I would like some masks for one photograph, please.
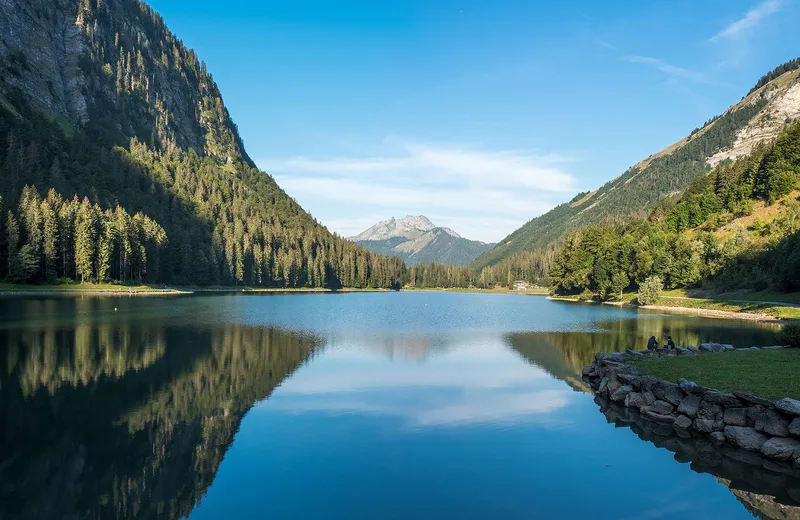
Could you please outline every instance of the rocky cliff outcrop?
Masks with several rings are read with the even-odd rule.
[[[178,147],[185,150],[191,148],[200,155],[212,155],[228,161],[242,160],[252,165],[244,151],[235,126],[231,121],[217,86],[198,57],[168,30],[161,17],[145,4],[135,0],[0,0],[0,102],[10,107],[9,98],[20,97],[51,114],[81,125],[93,122],[103,125],[108,136],[120,142],[133,137],[163,149]]]

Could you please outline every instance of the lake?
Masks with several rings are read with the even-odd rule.
[[[164,297],[3,297],[0,306],[0,519],[64,518],[294,518],[390,519],[411,518],[679,518],[728,519],[761,517],[800,518],[800,508],[777,503],[754,483],[741,490],[729,489],[731,471],[747,477],[747,466],[728,468],[726,475],[702,472],[700,462],[677,461],[674,453],[609,420],[602,414],[579,373],[598,352],[642,348],[651,334],[663,341],[669,333],[680,346],[713,341],[743,346],[775,344],[775,327],[749,322],[641,312],[632,309],[556,302],[533,296],[450,293],[405,292],[326,294],[206,294]]]

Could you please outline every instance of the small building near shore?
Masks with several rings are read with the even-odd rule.
[[[528,282],[522,280],[518,280],[513,282],[513,288],[518,291],[524,291],[528,289]]]

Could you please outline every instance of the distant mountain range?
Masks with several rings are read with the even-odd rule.
[[[449,228],[435,226],[426,216],[407,216],[399,220],[393,218],[378,223],[350,239],[357,244],[384,255],[393,255],[402,258],[408,265],[412,265],[436,262],[454,265],[466,265],[495,245],[466,239]]]

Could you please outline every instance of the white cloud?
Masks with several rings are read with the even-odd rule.
[[[741,18],[731,23],[711,38],[710,41],[714,42],[726,39],[735,39],[741,37],[743,33],[757,25],[764,19],[780,10],[783,4],[783,0],[765,0],[750,10]]]
[[[262,168],[274,175],[279,184],[325,225],[345,236],[352,236],[381,220],[413,214],[425,214],[437,225],[450,227],[467,238],[488,241],[498,241],[531,218],[544,212],[578,191],[575,180],[563,167],[573,158],[555,154],[538,154],[513,150],[491,151],[429,145],[417,143],[403,143],[389,154],[359,157],[265,159],[258,161]]]
[[[656,69],[673,78],[685,79],[697,83],[712,83],[700,73],[684,68],[667,63],[659,59],[653,57],[632,55],[634,56],[625,56],[621,59],[630,63],[647,65]]]

